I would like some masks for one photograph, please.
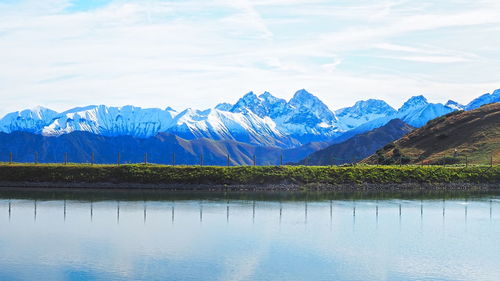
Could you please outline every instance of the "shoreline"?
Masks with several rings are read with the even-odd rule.
[[[340,166],[241,166],[235,167],[199,166],[126,165],[100,165],[96,166],[80,165],[38,165],[26,164],[0,165],[0,187],[27,188],[55,188],[115,190],[120,189],[188,191],[335,191],[354,191],[445,190],[500,190],[500,166],[486,167],[397,166],[389,166],[365,165],[344,167]]]
[[[83,182],[32,182],[26,181],[22,182],[0,181],[0,189],[26,189],[47,190],[54,189],[77,190],[138,190],[185,191],[206,191],[210,192],[233,191],[259,192],[268,191],[284,192],[309,191],[337,191],[348,192],[371,191],[495,191],[500,190],[500,184],[494,183],[458,183],[454,182],[450,183],[364,183],[324,184],[320,183],[300,184],[204,184],[158,184],[136,183],[113,183],[99,182],[95,183]]]

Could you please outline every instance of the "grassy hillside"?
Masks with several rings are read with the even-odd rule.
[[[469,164],[489,164],[492,156],[494,164],[500,162],[500,103],[492,103],[471,111],[457,111],[430,121],[423,127],[416,130],[396,141],[387,145],[366,159],[361,162],[372,164],[390,164],[399,163],[400,159],[403,163],[430,164],[449,164],[466,163],[466,157]]]
[[[335,166],[331,167],[297,166],[257,166],[219,167],[144,165],[69,165],[0,164],[0,182],[47,182],[70,183],[134,183],[157,184],[207,184],[230,185],[261,184],[309,184],[313,183],[322,184],[371,183],[446,183],[450,182],[481,183],[500,183],[500,167],[472,167],[467,169],[454,167],[426,166],[359,166],[343,167]]]
[[[359,134],[343,142],[332,145],[313,153],[301,161],[300,164],[317,165],[336,165],[356,162],[374,153],[377,149],[381,148],[386,144],[398,139],[403,136],[412,131],[415,128],[398,119],[393,119],[385,125],[365,133]]]

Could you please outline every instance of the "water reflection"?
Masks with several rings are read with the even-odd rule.
[[[492,200],[490,199],[489,203],[490,201],[490,209],[488,210],[490,210],[489,214],[490,220],[491,222],[492,216]]]
[[[203,206],[201,202],[200,203],[200,222],[204,221],[203,220]]]
[[[254,199],[252,206],[253,204],[252,209],[252,222],[255,223],[255,204],[256,204]]]
[[[140,192],[130,197],[124,194],[80,193],[50,191],[33,195],[16,192],[0,196],[0,230],[0,246],[0,280],[131,280],[380,280],[496,280],[500,273],[500,249],[497,242],[500,231],[500,218],[497,213],[500,198],[498,194],[425,195],[419,194],[415,199],[403,194],[386,200],[379,195],[369,194],[362,198],[353,198],[343,194],[287,194],[282,197],[275,194],[212,194],[207,197],[179,194],[153,193],[161,198]]]
[[[282,216],[282,203],[280,200],[279,205],[279,222],[281,226]]]
[[[425,200],[462,199],[466,200],[488,196],[496,196],[500,194],[500,191],[441,191],[437,190],[427,191],[397,191],[389,192],[385,191],[341,192],[265,192],[240,192],[236,191],[228,192],[215,192],[192,191],[187,192],[179,191],[155,190],[117,190],[75,189],[64,189],[0,188],[0,198],[43,200],[57,200],[98,201],[167,201],[200,200],[234,200],[257,201],[305,201],[350,200],[354,201],[359,200],[386,200],[390,199],[413,200]]]
[[[174,223],[175,210],[175,206],[173,205],[172,205],[171,210],[171,220],[173,226]]]
[[[307,210],[308,204],[307,206],[307,201],[305,201],[304,204],[304,221],[306,225],[307,223]]]

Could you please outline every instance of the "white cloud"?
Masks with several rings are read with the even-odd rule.
[[[11,4],[0,4],[0,85],[0,115],[23,108],[42,105],[59,110],[86,104],[133,105],[149,107],[202,108],[226,101],[233,102],[247,91],[269,91],[285,98],[290,97],[296,89],[310,89],[333,108],[347,106],[360,99],[383,98],[397,106],[410,96],[423,93],[436,102],[452,97],[464,103],[477,95],[500,87],[498,76],[499,44],[500,30],[494,28],[500,23],[500,7],[493,1],[485,1],[469,6],[435,10],[432,5],[398,1],[343,3],[333,5],[330,1],[276,0],[270,1],[230,0],[196,1],[114,1],[110,5],[80,12],[67,12],[70,1],[60,0],[41,1],[28,0]],[[489,39],[472,45],[471,40],[483,37]],[[485,70],[479,78],[476,70],[480,68]]]

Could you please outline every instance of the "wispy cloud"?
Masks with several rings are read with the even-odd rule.
[[[1,114],[26,107],[42,105],[61,110],[72,106],[99,103],[114,105],[165,106],[203,108],[224,101],[232,102],[249,90],[261,91],[268,90],[279,96],[290,97],[297,88],[308,88],[333,108],[348,106],[358,99],[385,98],[396,107],[411,95],[425,93],[431,101],[442,101],[451,96],[461,102],[466,102],[474,96],[500,87],[499,71],[500,45],[500,7],[494,0],[457,4],[453,1],[374,1],[338,2],[315,0],[273,0],[269,1],[231,0],[142,1],[120,0],[110,1],[25,0],[0,2],[0,99],[2,103]]]

